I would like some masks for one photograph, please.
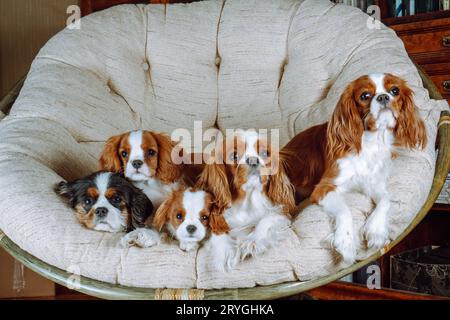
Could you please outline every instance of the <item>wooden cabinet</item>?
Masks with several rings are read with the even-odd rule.
[[[404,41],[405,47],[413,61],[420,65],[431,78],[442,95],[450,104],[450,11],[434,14],[430,14],[422,16],[412,17],[406,20],[398,19],[387,19],[386,23],[395,30],[399,37]]]

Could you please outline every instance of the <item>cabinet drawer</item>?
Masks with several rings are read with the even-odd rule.
[[[445,99],[450,101],[450,74],[446,75],[440,75],[430,76],[430,77],[444,98]]]
[[[450,12],[449,17],[416,22],[404,24],[392,25],[391,27],[403,41],[408,52],[411,56],[426,54],[430,55],[432,53],[441,60],[445,60],[446,56],[450,62]]]
[[[411,54],[427,52],[434,52],[441,51],[446,52],[450,57],[450,28],[447,30],[443,30],[434,32],[420,33],[412,35],[404,35],[400,36],[403,41],[405,45],[406,50]]]

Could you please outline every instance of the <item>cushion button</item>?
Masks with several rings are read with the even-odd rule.
[[[220,57],[216,57],[215,61],[215,65],[218,66],[221,64],[221,58]]]
[[[150,68],[149,64],[147,63],[149,62],[144,62],[142,65],[142,67],[144,71],[148,71]]]

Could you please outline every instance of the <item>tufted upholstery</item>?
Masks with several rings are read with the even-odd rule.
[[[143,128],[170,133],[175,128],[193,129],[195,120],[201,120],[203,128],[276,128],[280,130],[281,146],[300,131],[327,120],[346,84],[361,75],[371,72],[392,72],[408,80],[415,92],[417,105],[426,123],[430,143],[424,152],[400,150],[390,184],[393,205],[391,237],[395,238],[405,229],[427,197],[434,174],[436,125],[440,111],[448,107],[447,102],[430,101],[415,68],[394,32],[383,26],[380,30],[367,28],[367,16],[357,9],[334,5],[325,0],[219,0],[180,5],[123,5],[83,18],[81,30],[64,30],[48,42],[35,59],[22,91],[9,116],[0,122],[0,229],[22,248],[46,262],[66,270],[78,270],[82,275],[103,281],[136,287],[207,288],[244,287],[299,280],[304,281],[335,272],[346,266],[334,256],[325,239],[332,229],[329,217],[318,206],[309,206],[300,213],[282,245],[284,250],[272,250],[258,259],[248,260],[227,275],[210,270],[208,253],[202,248],[198,252],[184,253],[169,241],[157,247],[146,249],[119,247],[120,236],[84,230],[76,221],[71,211],[52,191],[52,185],[62,179],[75,179],[96,170],[100,147],[109,136],[134,129]],[[373,205],[368,198],[359,194],[348,194],[355,220],[355,229],[359,230]],[[360,258],[369,255],[361,242]]]

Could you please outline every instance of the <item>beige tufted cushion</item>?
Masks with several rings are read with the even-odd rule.
[[[366,26],[367,16],[358,10],[343,6],[336,6],[325,0],[266,0],[202,1],[187,5],[124,5],[83,18],[81,30],[64,30],[52,39],[37,56],[20,95],[9,116],[0,122],[0,228],[20,247],[46,262],[66,270],[80,270],[82,275],[107,282],[139,287],[202,288],[247,287],[297,280],[307,280],[343,269],[325,240],[331,231],[331,220],[318,206],[310,206],[300,213],[280,250],[274,249],[258,259],[248,260],[228,274],[213,272],[208,265],[208,253],[202,248],[199,252],[183,253],[174,242],[148,249],[120,248],[120,236],[86,230],[77,223],[71,211],[52,191],[52,185],[62,179],[75,179],[96,170],[101,145],[111,135],[139,128],[170,132],[176,128],[193,129],[195,120],[202,120],[203,128],[279,128],[283,145],[297,132],[327,120],[341,93],[349,81],[369,72],[391,72],[407,79],[416,93],[416,102],[426,123],[430,142],[426,151],[403,151],[395,161],[395,170],[390,183],[393,204],[391,237],[395,237],[405,229],[427,197],[434,174],[436,125],[440,111],[449,107],[445,102],[431,101],[401,42],[390,29],[373,30]],[[372,206],[370,199],[358,194],[348,194],[355,218],[355,229],[359,230]],[[359,257],[364,258],[369,253],[362,247]]]

